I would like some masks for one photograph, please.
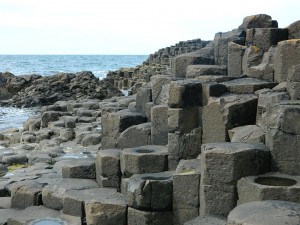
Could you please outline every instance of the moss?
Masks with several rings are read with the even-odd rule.
[[[8,167],[8,169],[9,172],[12,172],[18,169],[26,168],[29,166],[26,164],[14,164]]]
[[[260,48],[254,45],[252,45],[252,50],[256,53],[260,51]]]

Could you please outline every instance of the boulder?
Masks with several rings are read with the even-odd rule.
[[[294,66],[298,64],[299,64],[300,58],[300,39],[290,39],[292,40],[283,41],[279,42],[274,56],[274,81],[279,83],[282,82],[287,81],[288,71]]]
[[[299,39],[300,37],[300,20],[296,21],[291,24],[287,27],[289,36],[287,37],[290,39]]]

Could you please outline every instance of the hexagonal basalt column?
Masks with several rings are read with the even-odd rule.
[[[121,171],[124,177],[129,177],[133,175],[133,174],[152,173],[160,172],[164,171],[168,169],[168,148],[164,146],[148,145],[150,146],[144,146],[133,148],[128,148],[121,151],[120,161],[121,165]]]
[[[245,177],[238,181],[238,191],[239,199],[238,203],[241,204],[254,201],[271,200],[277,200],[297,202],[300,203],[299,197],[300,195],[300,176],[290,176],[285,174],[275,173],[269,173],[259,176],[255,176]]]
[[[172,212],[151,212],[143,211],[135,209],[129,207],[128,210],[128,217],[127,215],[128,221],[128,225],[173,225],[172,218]]]
[[[226,216],[236,206],[238,198],[237,190],[236,189],[237,181],[243,177],[252,175],[256,175],[269,172],[270,168],[270,153],[264,145],[260,144],[232,143],[213,143],[202,145],[201,162],[202,169],[201,173],[200,194],[200,215],[205,215],[210,214]]]
[[[127,197],[128,205],[133,208],[143,210],[150,211],[163,212],[161,211],[167,212],[172,210],[172,202],[173,180],[173,176],[172,178],[173,173],[168,171],[168,172],[157,173],[153,173],[138,175],[133,176],[128,179],[127,192]]]

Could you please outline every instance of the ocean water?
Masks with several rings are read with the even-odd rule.
[[[147,59],[147,55],[0,55],[0,72],[8,71],[16,75],[20,75],[37,74],[45,76],[52,75],[61,72],[66,72],[73,73],[83,71],[92,71],[94,75],[100,78],[105,77],[108,71],[115,70],[119,69],[123,67],[133,67],[140,64]]]
[[[0,72],[10,72],[16,75],[22,75],[37,74],[45,76],[53,75],[60,72],[65,72],[74,73],[82,71],[92,71],[96,77],[103,78],[105,77],[108,71],[116,70],[125,67],[133,67],[142,63],[147,59],[147,55],[0,55]],[[11,107],[8,108],[0,107],[0,131],[6,129],[22,127],[24,122],[31,116],[37,114],[35,109],[23,109]]]

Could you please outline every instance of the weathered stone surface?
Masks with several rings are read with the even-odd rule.
[[[278,83],[282,82],[287,81],[287,77],[289,69],[298,64],[299,64],[300,58],[300,39],[293,39],[291,40],[283,41],[279,42],[274,56],[274,81],[278,82]]]
[[[128,179],[127,192],[127,197],[128,205],[133,208],[142,210],[151,211],[156,211],[160,212],[163,211],[167,212],[172,210],[172,202],[173,180],[173,176],[172,178],[173,173],[168,171],[169,172],[153,173],[149,173],[138,175],[134,175]]]
[[[11,207],[11,197],[0,197],[0,209],[10,209]],[[1,215],[0,217],[1,219]],[[1,225],[1,221],[0,223]]]
[[[201,152],[202,134],[202,129],[200,128],[196,128],[187,133],[183,133],[183,134],[179,132],[171,133],[168,134],[168,153],[169,151],[168,162],[169,170],[175,170],[178,164],[181,159],[193,159],[197,157]]]
[[[227,87],[223,84],[218,83],[214,82],[209,82],[211,83],[206,83],[202,84],[202,98],[203,106],[207,105],[209,101],[210,97],[219,97],[228,92],[229,91]],[[227,82],[229,82],[228,80]]]
[[[72,178],[91,179],[95,179],[95,160],[87,159],[78,159],[74,160],[69,160],[65,161],[65,163],[62,168],[62,174],[63,178]]]
[[[173,224],[172,217],[172,212],[155,212],[143,211],[139,210],[129,207],[128,210],[128,225],[171,225]]]
[[[132,126],[123,131],[118,138],[118,142],[117,147],[121,149],[125,148],[129,148],[143,146],[152,144],[151,139],[151,123],[143,123],[141,124]]]
[[[228,43],[233,42],[238,43],[236,44],[244,45],[245,39],[244,35],[245,36],[244,32],[241,32],[237,30],[233,30],[231,31],[222,33],[224,32],[222,32],[216,33],[214,39],[213,44],[214,42],[214,63],[217,65],[227,65],[228,61]]]
[[[96,145],[101,143],[101,139],[102,135],[100,134],[89,134],[87,135],[82,139],[81,144],[86,147],[87,146],[92,145]]]
[[[295,66],[294,66],[288,71],[287,86],[287,90],[292,100],[300,100],[300,66],[299,64]]]
[[[186,70],[189,65],[196,65],[201,64],[206,65],[210,65],[214,63],[213,59],[211,58],[207,55],[199,53],[193,52],[194,53],[189,53],[180,55],[172,59],[171,66],[172,73],[175,74],[175,77],[183,78],[186,77]]]
[[[252,78],[242,78],[240,79],[236,79],[234,80],[221,83],[222,84],[226,86],[228,91],[231,93],[240,94],[251,94],[260,89],[267,88],[272,88],[277,84],[272,82],[267,82],[265,81]]]
[[[251,66],[246,69],[247,71],[247,76],[250,77],[254,78],[271,82],[274,82],[274,68],[273,70],[274,64],[274,55],[277,47],[271,46],[268,51],[263,54],[262,62],[258,65]]]
[[[151,81],[152,95],[153,103],[157,105],[166,105],[168,104],[168,100],[169,92],[167,87],[168,87],[172,80],[173,79],[169,76],[165,75],[157,75],[151,77]]]
[[[34,181],[24,181],[22,182],[18,182],[13,184],[10,189],[11,193],[11,207],[13,208],[24,209],[30,206],[34,206],[41,205],[42,203],[42,198],[41,193],[43,185],[38,183]]]
[[[218,225],[226,225],[226,218],[218,216],[208,215],[206,216],[200,216],[196,218],[185,223],[183,224],[186,225]]]
[[[246,41],[246,45],[253,45],[263,50],[263,52],[267,52],[271,46],[276,45],[277,45],[278,42],[283,41],[288,39],[288,30],[286,29],[272,28],[253,28],[247,30]]]
[[[286,92],[276,92],[269,90],[262,91],[258,93],[258,102],[256,119],[256,123],[260,123],[264,113],[266,112],[266,109],[269,104],[277,103],[277,102],[289,100],[290,98],[289,94]]]
[[[202,83],[194,80],[182,80],[178,81],[172,81],[170,84],[169,95],[169,102],[168,104],[170,108],[181,108],[185,107],[202,106]],[[190,97],[193,96],[193,98]]]
[[[158,106],[153,106],[151,110],[151,141],[153,145],[167,145],[168,143],[168,106],[160,105],[156,105]]]
[[[237,44],[233,42],[229,42],[228,45],[228,76],[237,77],[241,76],[243,74],[242,65],[243,56],[246,49],[246,47],[242,45]]]
[[[260,144],[232,143],[213,143],[202,145],[201,162],[202,168],[200,190],[200,215],[212,214],[217,215],[227,216],[230,211],[236,206],[238,198],[236,187],[237,181],[241,178],[250,175],[258,175],[270,171],[270,153],[264,145]]]
[[[85,202],[85,210],[87,225],[96,225],[100,224],[113,225],[119,224],[117,225],[126,225],[127,223],[127,205],[123,194],[117,192],[112,197],[111,195],[105,196],[101,196],[98,198],[96,197],[95,199],[89,200]]]
[[[22,210],[14,211],[15,213],[8,219],[7,224],[8,225],[27,225],[35,224],[34,222],[42,221],[44,220],[41,220],[46,218],[50,220],[49,223],[52,220],[56,222],[57,222],[75,225],[81,225],[81,221],[80,217],[78,217],[66,215],[55,210],[46,208],[42,206],[32,206]]]
[[[255,124],[256,119],[257,97],[254,95],[225,95],[218,98],[212,99],[203,109],[202,121],[203,131],[202,139],[203,143],[207,143],[225,141],[229,141],[228,130],[229,130],[235,127],[246,125]]]
[[[254,144],[264,143],[265,141],[265,134],[263,130],[263,129],[256,125],[247,125],[245,126],[237,127],[228,131],[231,142],[238,142]]]
[[[299,39],[300,37],[300,20],[296,21],[291,24],[287,27],[289,36],[287,37],[290,39]]]
[[[183,133],[188,133],[199,126],[200,124],[198,116],[199,111],[199,107],[194,107],[190,108],[169,108],[168,111],[168,133],[174,133],[178,131],[178,132]]]
[[[270,28],[274,27],[275,24],[274,23],[271,16],[264,14],[256,14],[258,15],[253,15],[245,17],[243,21],[243,22],[239,28],[240,29],[242,29],[246,31],[247,29],[256,28]]]
[[[131,126],[140,124],[146,122],[146,118],[142,115],[140,113],[134,112],[130,112],[127,108],[126,110],[122,110],[117,112],[105,114],[102,118],[102,139],[101,143],[102,145],[102,149],[112,148],[116,147],[117,140],[120,134],[121,133]]]
[[[102,187],[112,187],[119,188],[120,186],[121,175],[120,162],[120,154],[121,150],[117,149],[108,149],[106,150],[102,150],[98,152],[96,160],[96,180],[98,184]]]
[[[167,159],[168,155],[168,151],[167,147],[163,146],[153,145],[147,146],[142,146],[134,148],[128,148],[121,151],[120,160],[121,165],[121,169],[123,176],[128,177],[134,174],[150,173],[161,172],[167,170],[168,164]]]
[[[76,190],[70,190],[65,192],[63,199],[63,213],[74,216],[78,216],[84,219],[85,215],[85,202],[88,201],[95,199],[99,200],[103,198],[109,198],[107,197],[113,198],[114,195],[117,194],[117,190],[112,188],[90,188],[92,189]]]
[[[298,147],[300,143],[300,138],[299,140],[300,132],[300,101],[287,101],[274,104],[267,107],[265,124],[266,130],[266,144],[269,148],[271,152],[272,156],[272,162],[274,171],[280,171],[287,174],[300,175],[299,170],[297,169],[300,164],[299,152]]]
[[[226,75],[227,73],[227,68],[225,65],[221,66],[217,65],[191,65],[187,67],[186,73],[186,77],[188,78],[192,78],[203,75]]]
[[[60,210],[63,208],[63,199],[64,195],[67,190],[81,190],[99,187],[97,183],[94,181],[90,179],[62,179],[64,180],[59,180],[50,184],[42,189],[42,200],[45,207],[53,209]]]
[[[295,225],[299,224],[299,216],[300,204],[291,202],[283,201],[273,201],[260,201],[252,202],[240,205],[230,212],[229,217],[228,215],[227,225],[271,225],[269,224],[277,225],[288,224]]]
[[[140,88],[139,89],[136,96],[136,110],[142,114],[144,117],[145,115],[145,107],[146,103],[151,102],[152,102],[152,92],[150,84],[146,84],[148,85],[145,85]]]
[[[192,160],[181,160],[179,165],[176,170],[176,172],[173,176],[173,223],[176,225],[180,225],[198,216],[199,215],[200,199],[199,201],[200,179],[200,159],[194,159]]]
[[[300,184],[299,186],[300,176],[290,176],[285,174],[277,173],[268,173],[259,176],[255,176],[245,177],[239,180],[237,185],[239,198],[238,204],[243,204],[248,202],[268,200],[275,200],[288,201],[300,203],[300,201],[298,197],[300,193]]]
[[[263,51],[263,50],[254,45],[250,45],[245,51],[242,61],[242,70],[244,75],[250,75],[250,68],[254,66],[258,66],[262,61],[264,52]]]
[[[16,155],[11,155],[3,156],[2,158],[2,162],[5,164],[11,165],[16,164],[23,164],[27,163],[28,160],[26,155],[22,154],[18,154]]]

